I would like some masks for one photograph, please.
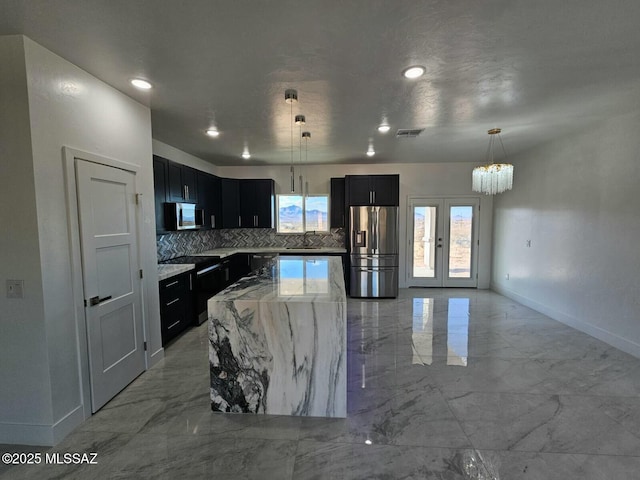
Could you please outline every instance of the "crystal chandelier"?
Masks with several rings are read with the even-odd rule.
[[[490,138],[489,146],[487,152],[488,164],[474,168],[472,178],[472,191],[482,193],[488,195],[492,195],[512,189],[513,181],[513,165],[508,163],[494,163],[494,140],[497,136],[506,159],[506,152],[502,140],[500,136],[501,128],[495,128],[488,131]]]

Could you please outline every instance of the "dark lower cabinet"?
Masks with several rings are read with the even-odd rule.
[[[194,323],[194,299],[192,289],[192,280],[191,276],[194,272],[188,272],[165,279],[159,282],[162,346],[166,344]]]

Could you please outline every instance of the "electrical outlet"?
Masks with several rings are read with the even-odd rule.
[[[530,249],[531,245],[531,240],[526,240],[526,247],[529,247]]]
[[[6,280],[7,291],[7,295],[6,293],[7,298],[23,298],[24,282],[23,280]]]

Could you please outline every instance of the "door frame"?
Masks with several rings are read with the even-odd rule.
[[[63,156],[67,213],[67,225],[71,256],[70,260],[71,270],[71,284],[74,307],[74,316],[78,363],[80,374],[80,396],[82,400],[83,416],[86,421],[92,414],[89,354],[84,302],[85,296],[83,282],[83,277],[78,203],[77,192],[77,182],[75,165],[77,160],[87,161],[131,172],[139,178],[141,168],[137,165],[64,146],[62,150]],[[144,283],[142,279],[138,279],[141,298],[143,341],[148,341],[148,321],[144,300],[145,296]],[[142,260],[140,248],[141,242],[143,212],[138,211],[135,220],[137,239],[137,251],[139,266]],[[145,369],[148,369],[150,364],[149,351],[145,351]]]
[[[471,272],[475,285],[464,285],[464,278],[459,285],[448,285],[446,268],[445,255],[448,255],[449,249],[448,244],[442,248],[440,263],[443,275],[441,287],[478,288],[479,278],[478,268],[480,253],[480,228],[481,220],[480,215],[481,197],[476,195],[409,195],[407,199],[406,212],[406,238],[405,242],[406,256],[405,280],[407,287],[430,287],[425,285],[412,285],[413,255],[413,244],[408,244],[413,238],[413,223],[412,208],[413,204],[422,202],[427,203],[442,202],[442,212],[437,216],[442,218],[442,230],[444,234],[444,239],[448,241],[448,231],[450,227],[450,219],[448,213],[443,210],[449,206],[452,206],[451,201],[463,205],[465,200],[473,202],[474,214],[472,240],[476,247],[472,249]],[[436,230],[440,229],[437,225]]]

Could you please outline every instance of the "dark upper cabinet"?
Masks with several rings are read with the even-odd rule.
[[[240,193],[239,188],[240,182],[238,179],[220,178],[220,185],[221,209],[221,228],[238,228],[240,225]]]
[[[197,192],[197,170],[183,165],[168,161],[168,166],[167,171],[168,175],[167,186],[167,201],[172,202],[182,202],[197,203],[198,199]]]
[[[167,181],[167,159],[153,155],[153,162],[154,189],[155,209],[156,233],[162,233],[166,232],[164,218],[164,203],[168,200],[166,199]]]
[[[353,206],[371,205],[386,206],[399,206],[399,175],[357,175],[355,176],[347,176],[345,183],[345,192],[347,199],[347,204]]]
[[[336,228],[345,227],[345,178],[330,178],[330,228]]]
[[[242,179],[239,186],[240,196],[240,213],[241,221],[240,226],[247,228],[274,228],[275,194],[275,182],[271,179]]]
[[[203,229],[222,228],[221,185],[220,178],[215,176],[198,170],[197,178],[198,208],[202,209],[203,213]]]

